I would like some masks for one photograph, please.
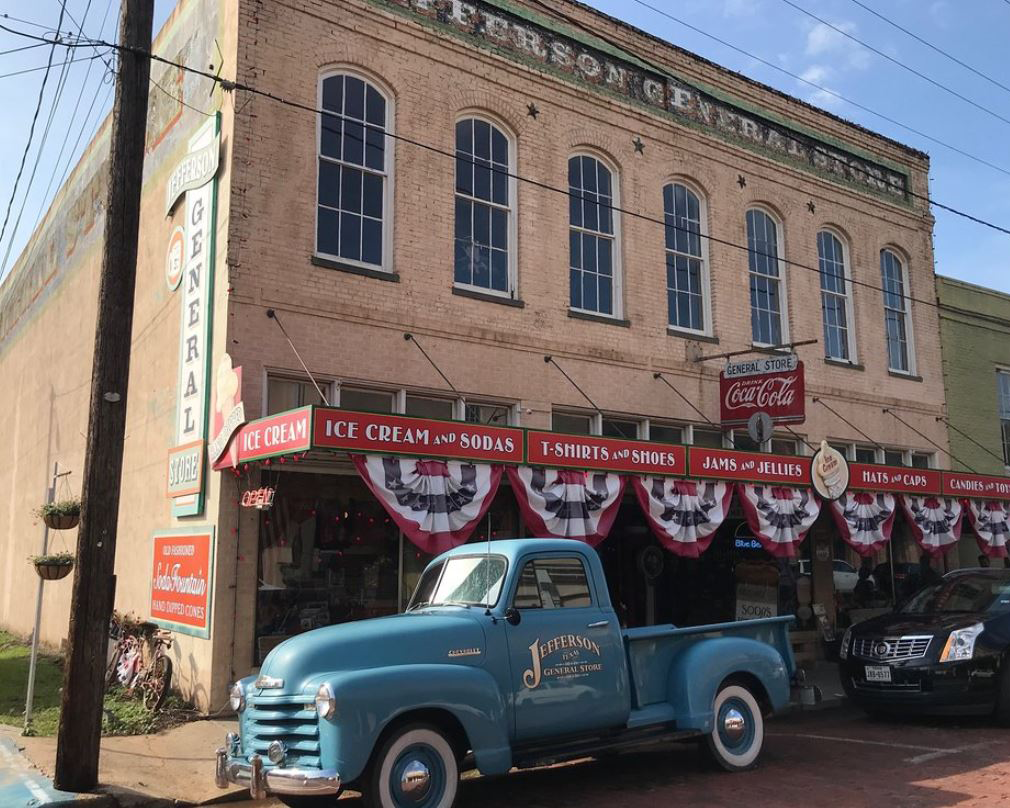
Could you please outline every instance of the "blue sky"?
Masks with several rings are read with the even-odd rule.
[[[632,0],[589,0],[591,5],[691,51],[931,154],[931,190],[935,200],[1010,229],[1010,125],[960,100],[815,21],[781,0],[645,0],[651,5],[793,73],[1006,170],[1003,174],[862,110],[716,42]],[[57,49],[32,147],[0,252],[0,276],[9,269],[68,167],[72,166],[110,102],[111,90],[102,61],[89,60],[68,64],[60,98],[40,157],[39,146],[60,81],[65,51]],[[866,5],[1009,88],[1007,50],[1010,34],[1010,2],[997,0],[859,0]],[[1004,118],[1010,119],[1010,93],[952,62],[867,12],[853,0],[792,0],[804,8]],[[8,73],[45,65],[48,47],[3,53],[32,43],[0,30],[0,149],[0,217],[10,196],[42,80],[42,70],[7,77]],[[1010,293],[1010,237],[935,208],[936,271]],[[68,0],[67,9],[90,37],[114,38],[118,13],[116,0]],[[53,28],[60,12],[58,0],[0,0],[0,14]],[[156,28],[166,18],[174,3],[156,0]],[[38,33],[45,29],[8,19],[0,23]],[[11,230],[22,208],[20,224],[11,238]],[[78,29],[68,17],[62,29]],[[34,181],[28,187],[28,177],[37,165]],[[77,51],[73,59],[91,55]]]

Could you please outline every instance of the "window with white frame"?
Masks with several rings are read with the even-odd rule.
[[[268,376],[267,380],[266,415],[271,415],[312,404],[321,405],[325,404],[311,380],[272,376]],[[320,388],[327,399],[331,398],[331,383],[323,381],[319,382]]]
[[[894,447],[883,447],[841,443],[832,441],[831,445],[844,455],[848,460],[860,463],[872,463],[925,469],[936,467],[936,456],[935,452],[911,450]]]
[[[480,117],[468,117],[456,123],[455,245],[454,278],[456,284],[511,296],[514,290],[513,277],[512,220],[514,191],[511,176],[514,150],[510,139],[501,128]]]
[[[909,303],[906,291],[905,269],[901,260],[892,250],[884,249],[880,254],[885,320],[885,331],[889,370],[905,373],[912,373],[912,366],[910,346]]]
[[[367,80],[348,72],[324,75],[320,80],[319,101],[322,110],[319,135],[316,250],[319,255],[374,269],[385,269],[389,263],[386,234],[391,153],[384,134],[389,128],[390,105],[383,93]]]
[[[569,161],[570,245],[570,304],[573,309],[599,314],[617,316],[619,312],[618,256],[616,218],[614,214],[615,192],[613,172],[598,158],[587,155],[575,155]]]
[[[345,386],[341,385],[339,389],[339,404],[340,408],[357,411],[385,413],[393,413],[395,409],[394,392],[383,390],[372,390]]]
[[[708,327],[706,312],[707,278],[703,255],[701,215],[701,203],[699,197],[683,184],[669,183],[663,189],[668,310],[668,322],[671,328],[704,333]]]
[[[1010,371],[1001,370],[997,372],[998,409],[1000,422],[1004,461],[1006,465],[1010,466]]]
[[[784,299],[778,225],[768,213],[758,209],[750,209],[746,215],[750,284],[752,339],[755,344],[776,345],[783,343],[785,331],[783,321]]]
[[[853,361],[852,338],[852,309],[850,288],[846,268],[846,250],[841,240],[832,232],[824,230],[817,234],[817,240],[822,306],[825,357],[842,361]]]

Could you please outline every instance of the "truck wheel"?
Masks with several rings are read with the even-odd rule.
[[[715,725],[710,734],[704,737],[710,757],[722,768],[732,772],[746,770],[754,766],[763,746],[763,715],[757,700],[746,687],[736,684],[729,684],[722,687],[716,695],[713,709]]]
[[[459,770],[456,756],[450,743],[441,731],[431,725],[416,724],[403,727],[387,739],[377,753],[371,769],[366,803],[374,808],[451,808],[455,802],[459,784]]]

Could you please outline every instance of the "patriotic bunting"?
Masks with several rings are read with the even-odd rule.
[[[612,473],[565,470],[523,466],[516,467],[508,466],[507,472],[527,528],[536,536],[545,537],[579,539],[595,547],[606,538],[617,514],[625,482],[623,476]]]
[[[638,501],[652,530],[664,547],[679,556],[697,558],[708,548],[716,531],[726,518],[733,490],[732,484],[720,482],[684,480],[658,476],[633,476],[631,480]]]
[[[901,497],[902,504],[913,534],[920,547],[927,553],[934,556],[945,553],[954,547],[960,537],[963,509],[960,501],[953,497],[919,496],[906,494]]]
[[[801,544],[820,512],[820,503],[810,489],[740,483],[738,487],[742,506],[750,528],[767,552],[776,557],[796,557],[797,547]]]
[[[839,499],[830,503],[830,509],[843,540],[862,556],[871,556],[891,538],[896,510],[895,495],[888,493],[848,492]]]
[[[425,553],[437,554],[465,543],[490,506],[501,480],[502,467],[456,461],[429,460],[371,455],[352,455],[352,459],[363,480],[407,537]]]
[[[969,499],[967,513],[969,521],[975,533],[979,547],[988,557],[1008,557],[1008,538],[1010,538],[1010,524],[1008,520],[1007,503],[1000,501]]]

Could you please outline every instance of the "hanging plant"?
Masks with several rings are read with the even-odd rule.
[[[41,518],[50,529],[59,530],[71,529],[77,526],[79,521],[81,505],[79,499],[73,498],[44,504],[34,511],[35,515]]]
[[[66,552],[49,554],[34,556],[30,558],[40,578],[47,580],[56,580],[64,578],[71,572],[75,560],[73,554]]]

